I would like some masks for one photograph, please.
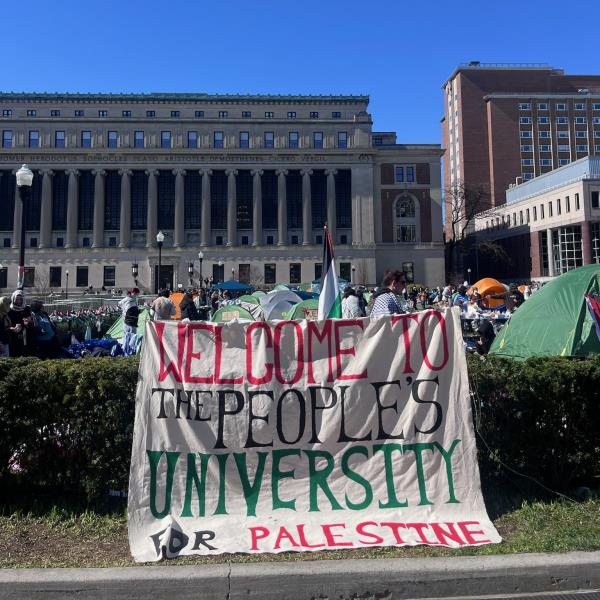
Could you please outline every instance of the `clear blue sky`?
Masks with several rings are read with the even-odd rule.
[[[370,94],[375,130],[397,130],[399,143],[439,143],[441,138],[439,120],[443,112],[441,85],[459,63],[474,60],[485,62],[544,62],[572,73],[600,73],[598,41],[590,24],[599,22],[600,2],[570,3],[556,0],[504,1],[492,3],[487,1],[395,0],[360,2],[353,0],[258,0],[242,2],[238,0],[102,0],[31,0],[25,3],[5,2],[2,52],[0,56],[0,88],[4,91],[137,92],[163,91],[225,93],[338,94]]]

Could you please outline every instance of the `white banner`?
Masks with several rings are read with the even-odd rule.
[[[131,551],[136,561],[155,561],[165,556],[243,552],[256,553],[426,544],[459,547],[502,541],[487,515],[481,495],[469,396],[466,363],[457,308],[377,319],[263,322],[243,324],[147,322],[139,376],[129,490],[129,535]]]

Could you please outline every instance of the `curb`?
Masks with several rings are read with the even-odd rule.
[[[542,592],[590,591],[600,588],[600,552],[575,552],[564,554],[527,554],[445,558],[370,560],[346,560],[218,564],[214,565],[91,569],[9,569],[0,571],[0,600],[48,598],[54,600],[73,597],[103,600],[160,598],[222,600],[254,599],[259,600],[344,600],[392,600],[402,598],[444,598]]]

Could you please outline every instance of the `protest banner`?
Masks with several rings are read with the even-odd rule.
[[[240,552],[256,553],[426,544],[459,547],[502,541],[488,517],[481,495],[464,352],[457,309],[449,309],[381,318],[349,320],[209,323],[148,322],[139,374],[129,493],[129,535],[131,551],[136,561],[155,561],[167,556]]]

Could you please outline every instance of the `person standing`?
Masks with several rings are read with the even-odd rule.
[[[200,320],[199,319],[198,311],[194,302],[193,296],[191,290],[187,290],[184,295],[180,303],[181,320],[185,320],[194,321]]]
[[[126,296],[119,302],[124,320],[123,328],[124,334],[130,333],[135,335],[137,332],[138,320],[140,311],[138,306],[137,299],[139,292],[139,288],[135,287],[128,290]]]
[[[33,350],[33,333],[34,319],[32,315],[30,307],[26,304],[23,289],[18,289],[11,295],[11,300],[10,309],[8,315],[13,325],[13,329],[11,330],[10,353],[12,357],[31,355]]]
[[[404,272],[396,270],[389,270],[385,272],[381,287],[374,295],[374,301],[370,316],[374,318],[396,314],[403,314],[404,311],[397,297],[402,291],[406,284],[406,278]]]
[[[44,306],[42,300],[33,300],[31,304],[31,309],[35,319],[35,324],[33,330],[35,334],[35,355],[42,359],[56,358],[60,353],[61,348],[57,333],[55,326],[47,312],[43,310]]]
[[[154,300],[151,306],[151,310],[153,311],[153,316],[154,320],[169,320],[176,315],[176,308],[173,302],[170,298],[170,290],[164,289],[159,292],[159,296]]]
[[[361,310],[358,297],[355,290],[351,287],[346,287],[341,305],[342,314],[342,318],[347,319],[352,319],[364,317],[364,313]]]
[[[11,335],[11,331],[13,327],[12,323],[8,315],[10,308],[10,297],[0,297],[0,357],[10,357],[9,346]]]

